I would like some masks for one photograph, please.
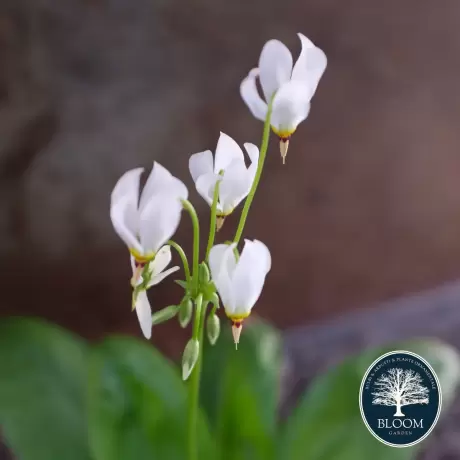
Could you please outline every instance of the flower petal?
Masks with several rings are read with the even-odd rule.
[[[292,80],[304,81],[309,87],[311,91],[311,97],[313,96],[320,80],[327,66],[327,58],[324,52],[313,44],[307,37],[299,33],[298,35],[301,41],[302,49],[298,59],[295,64],[292,73]]]
[[[134,219],[133,214],[133,203],[132,198],[128,195],[120,199],[117,199],[114,204],[112,204],[110,211],[110,215],[113,226],[116,232],[119,236],[130,249],[134,249],[142,254],[142,247],[136,236],[135,229],[138,225],[137,220]]]
[[[266,276],[271,266],[271,259],[269,250],[264,244],[257,240],[253,241],[245,240],[245,244],[233,276],[231,289],[234,294],[235,310],[235,314],[248,314],[259,298],[265,281]]]
[[[251,70],[246,78],[242,82],[240,86],[240,93],[243,100],[246,104],[254,117],[264,122],[267,112],[267,104],[261,97],[257,88],[256,79],[259,74],[259,70],[260,69],[256,68]]]
[[[156,253],[165,242],[170,239],[177,229],[180,221],[182,206],[178,198],[173,196],[168,193],[164,193],[153,196],[145,206],[140,217],[140,240],[145,253],[154,252]]]
[[[189,167],[190,173],[194,182],[196,183],[198,178],[202,175],[214,172],[213,171],[214,163],[212,152],[209,150],[197,153],[196,153],[191,156],[189,160]]]
[[[260,77],[261,85],[265,96],[265,100],[269,102],[274,93],[285,83],[290,80],[293,66],[293,58],[288,48],[283,43],[278,40],[269,40],[264,46],[261,53],[259,61]]]
[[[112,208],[118,204],[122,200],[124,204],[122,215],[123,224],[132,234],[136,235],[138,231],[138,213],[139,187],[140,177],[144,169],[142,168],[135,168],[124,173],[117,182],[111,194],[111,215],[112,213]],[[121,217],[118,212],[118,216]]]
[[[236,261],[234,253],[233,253],[236,243],[230,245],[220,244],[213,246],[209,254],[209,265],[211,276],[220,296],[226,311],[231,314],[235,307],[233,299],[233,294],[231,290],[231,277],[232,277],[236,267]]]
[[[259,155],[259,150],[257,146],[251,143],[245,143],[244,146],[250,158],[251,162],[251,164],[248,169],[251,185],[252,187],[252,183],[255,177],[258,165]]]
[[[147,180],[140,198],[139,208],[141,213],[152,197],[158,194],[168,193],[181,199],[187,199],[188,195],[188,190],[184,183],[174,176],[165,168],[157,162],[154,162],[152,170]]]
[[[218,180],[221,179],[219,175],[213,173],[209,173],[199,177],[196,183],[196,188],[198,192],[205,200],[210,206],[212,205],[215,185]],[[220,207],[218,202],[218,210],[221,210]]]
[[[148,283],[147,288],[149,288],[160,283],[161,281],[171,274],[179,270],[180,268],[179,266],[175,266],[158,274],[152,277],[151,281]]]
[[[154,258],[152,262],[150,262],[149,267],[150,270],[154,276],[160,273],[168,266],[172,259],[171,250],[169,245],[164,245],[159,249]]]
[[[252,184],[250,175],[245,165],[236,160],[229,166],[225,172],[219,188],[219,199],[222,211],[225,214],[230,213],[248,194]]]
[[[151,338],[152,325],[152,321],[151,316],[152,316],[151,307],[147,295],[146,291],[142,291],[138,293],[136,301],[135,308],[138,318],[141,329],[144,335],[147,339]]]
[[[226,169],[230,164],[236,160],[240,162],[244,165],[244,155],[241,149],[237,143],[229,136],[221,132],[217,145],[215,155],[215,162],[214,171],[217,175],[221,171]]]
[[[310,110],[310,98],[311,94],[310,90],[303,82],[295,81],[291,81],[282,86],[276,95],[273,104],[273,108],[271,124],[280,135],[289,135],[294,132],[300,122],[306,119]]]

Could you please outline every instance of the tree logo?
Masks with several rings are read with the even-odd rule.
[[[364,422],[372,435],[384,444],[395,447],[407,447],[418,443],[427,437],[434,427],[439,417],[441,409],[441,390],[438,378],[429,363],[420,356],[408,351],[393,351],[382,356],[372,363],[363,378],[360,389],[359,399],[361,414]]]

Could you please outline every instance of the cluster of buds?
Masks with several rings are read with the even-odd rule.
[[[270,40],[263,47],[257,68],[251,70],[240,86],[241,96],[254,117],[265,122],[264,136],[261,149],[249,142],[243,145],[250,162],[247,167],[244,152],[235,140],[221,132],[214,155],[211,150],[195,153],[189,158],[189,169],[197,191],[211,208],[211,227],[206,259],[200,264],[198,260],[198,221],[194,208],[188,200],[187,186],[156,161],[141,193],[140,178],[144,168],[138,168],[128,171],[119,179],[112,192],[110,214],[114,229],[129,249],[132,269],[131,285],[133,290],[132,308],[136,311],[143,335],[150,340],[153,326],[177,316],[182,327],[187,327],[195,313],[193,336],[187,345],[183,357],[183,378],[188,378],[200,354],[200,331],[206,326],[209,341],[214,345],[220,333],[220,324],[217,312],[221,302],[231,325],[235,345],[239,343],[243,322],[250,314],[262,291],[266,276],[271,268],[271,256],[267,246],[258,240],[246,240],[242,252],[238,252],[238,245],[250,205],[261,175],[271,127],[274,133],[279,137],[282,160],[284,165],[290,140],[300,122],[306,119],[310,110],[310,102],[327,65],[326,55],[302,34],[298,34],[301,42],[301,52],[295,64],[288,48],[278,40]],[[171,262],[171,246],[177,250],[183,262],[186,280],[176,282],[184,288],[185,294],[179,305],[172,305],[153,313],[146,291],[180,268],[167,268]],[[171,240],[178,227],[183,208],[191,214],[194,225],[194,241],[193,272],[190,272],[187,258],[178,244]],[[234,241],[223,244],[214,244],[215,231],[220,229],[225,219],[246,199],[245,205]],[[206,308],[208,304],[214,305],[206,318]],[[264,98],[259,93],[256,81],[259,80]]]

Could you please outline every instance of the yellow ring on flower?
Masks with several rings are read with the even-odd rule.
[[[282,139],[287,139],[296,131],[296,127],[292,130],[279,130],[276,128],[272,126],[272,129],[275,134]]]
[[[250,313],[251,312],[244,314],[242,314],[234,315],[226,313],[227,317],[234,322],[238,322],[242,321],[248,317],[249,317]]]
[[[154,259],[156,254],[153,252],[148,253],[147,255],[143,255],[139,253],[136,249],[130,248],[129,251],[134,258],[137,263],[141,264],[145,264],[149,262]]]

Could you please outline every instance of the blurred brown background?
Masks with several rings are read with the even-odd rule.
[[[0,199],[1,315],[26,314],[45,316],[92,339],[113,331],[140,334],[135,314],[131,314],[128,251],[112,230],[108,211],[110,190],[124,170],[158,161],[187,183],[207,231],[208,207],[195,193],[187,166],[189,154],[215,147],[220,129],[240,142],[259,142],[263,124],[252,118],[239,96],[239,82],[256,63],[262,46],[269,38],[279,38],[297,54],[301,48],[295,33],[301,31],[326,51],[330,63],[313,100],[311,114],[292,139],[287,164],[282,166],[275,137],[272,141],[263,178],[250,215],[244,236],[263,240],[272,250],[273,268],[256,311],[282,328],[306,323],[460,278],[460,35],[460,3],[456,1],[301,0],[233,2],[223,0],[178,2],[162,0],[1,0],[0,9]],[[158,307],[180,301],[180,291],[170,278],[151,294],[152,303]],[[156,328],[153,342],[172,352],[176,344],[168,334],[176,325]],[[190,251],[191,227],[185,213],[176,239]],[[221,239],[233,236],[237,215],[227,221]]]

